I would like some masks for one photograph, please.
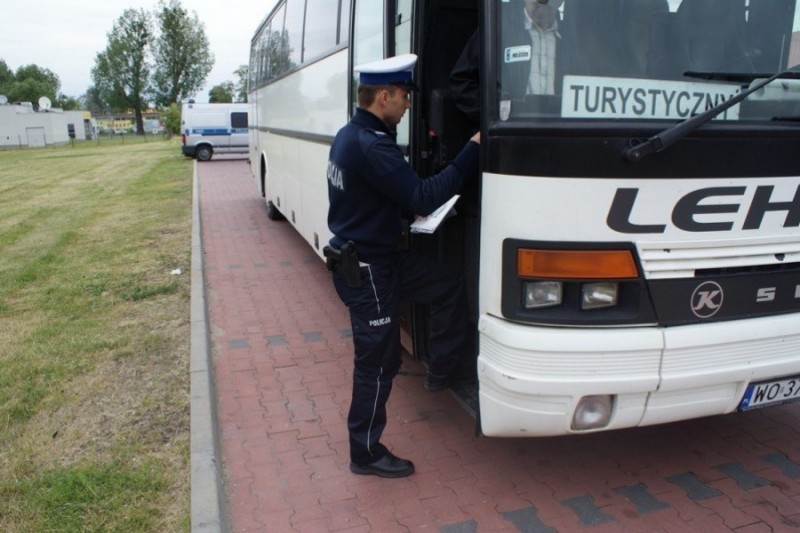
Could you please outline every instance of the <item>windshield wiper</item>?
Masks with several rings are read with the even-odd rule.
[[[800,65],[796,65],[791,68],[774,74],[762,81],[745,89],[730,99],[717,105],[702,113],[689,118],[674,125],[649,138],[640,144],[626,148],[623,152],[623,156],[629,161],[636,162],[653,153],[662,152],[718,115],[739,103],[753,93],[777,79],[782,78],[800,78],[800,72],[794,70]],[[684,75],[694,74],[699,75],[724,75],[724,73],[696,73],[692,72]],[[762,77],[758,74],[754,74],[750,81]]]

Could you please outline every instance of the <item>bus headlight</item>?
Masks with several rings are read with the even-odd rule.
[[[595,395],[582,397],[578,403],[573,416],[572,425],[572,430],[585,430],[602,428],[607,426],[610,421],[613,408],[613,396],[609,395]]]
[[[502,248],[501,311],[503,317],[521,323],[560,326],[621,326],[658,323],[646,283],[640,272],[635,248],[632,243],[563,243],[559,244],[506,238]]]
[[[523,285],[523,295],[524,307],[527,309],[534,309],[553,306],[560,305],[562,301],[562,283],[555,281],[537,281],[533,282],[525,282]]]
[[[617,305],[619,300],[618,293],[618,283],[614,282],[597,282],[595,283],[586,283],[582,285],[581,294],[581,309],[588,310],[610,307]]]

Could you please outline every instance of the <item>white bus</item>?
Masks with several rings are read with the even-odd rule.
[[[287,218],[318,253],[328,241],[326,171],[330,143],[354,110],[354,65],[411,51],[419,56],[412,109],[399,127],[398,140],[421,177],[433,175],[457,152],[476,127],[481,129],[481,185],[463,192],[454,216],[433,235],[409,234],[404,245],[462,269],[467,284],[475,349],[464,355],[463,366],[476,372],[478,386],[458,392],[477,415],[480,433],[490,436],[539,436],[582,433],[655,424],[757,408],[800,398],[800,157],[800,79],[790,67],[800,61],[800,12],[796,0],[569,0],[559,3],[555,79],[552,94],[520,95],[511,90],[512,71],[532,50],[507,39],[524,19],[522,0],[281,0],[260,25],[252,41],[249,88],[251,168],[271,218]],[[480,53],[480,122],[474,125],[457,109],[449,88],[449,75],[467,40],[478,29]],[[425,361],[426,308],[411,306],[405,316],[408,350]]]

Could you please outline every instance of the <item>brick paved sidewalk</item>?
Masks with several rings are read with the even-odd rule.
[[[403,369],[413,375],[398,376],[388,406],[389,421],[384,441],[394,452],[415,462],[418,473],[406,479],[391,480],[351,475],[345,420],[350,398],[352,346],[347,313],[334,291],[323,263],[288,222],[269,221],[246,162],[218,160],[199,165],[201,212],[220,435],[232,527],[235,532],[412,531],[597,531],[791,531],[800,526],[800,439],[795,431],[800,414],[797,404],[748,414],[576,438],[532,439],[493,439],[474,437],[474,421],[448,393],[430,394],[423,391],[420,364],[406,360]]]
[[[214,344],[219,418],[233,525],[235,531],[328,531],[342,529],[373,531],[397,529],[399,521],[410,524],[432,523],[419,500],[416,485],[434,483],[427,462],[453,453],[447,451],[445,439],[432,434],[436,426],[452,426],[451,439],[470,439],[475,423],[448,395],[422,395],[422,377],[399,376],[388,407],[390,419],[384,441],[400,455],[412,456],[420,473],[414,482],[353,476],[349,471],[349,454],[345,420],[351,393],[352,349],[348,313],[335,293],[324,265],[288,222],[270,222],[244,163],[219,161],[211,174],[201,173],[201,208],[206,275],[209,288],[209,313]],[[466,518],[448,489],[450,499],[438,495],[443,489],[431,486],[426,497],[446,522]],[[410,363],[404,369],[421,373],[422,368]]]

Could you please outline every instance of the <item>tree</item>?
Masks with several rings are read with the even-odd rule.
[[[237,102],[247,103],[247,96],[249,73],[249,69],[248,65],[241,65],[233,72],[237,77],[238,81],[235,88],[236,92],[236,98]]]
[[[233,72],[239,80],[235,83],[231,81],[226,81],[215,86],[209,90],[209,103],[230,103],[234,102],[247,103],[247,97],[248,71],[248,65],[242,65]]]
[[[143,110],[147,104],[146,99],[149,89],[150,65],[148,59],[148,45],[152,42],[153,36],[152,23],[148,14],[143,10],[126,9],[114,25],[109,35],[109,43],[104,51],[97,54],[94,68],[91,73],[95,89],[100,92],[102,98],[113,109],[120,110],[131,109],[135,112],[137,135],[144,135]]]
[[[90,111],[94,114],[97,115],[107,114],[110,108],[110,104],[105,99],[103,94],[94,86],[90,86],[85,94],[81,98],[81,107]]]
[[[54,106],[67,110],[80,109],[80,104],[76,98],[66,96],[59,92],[60,84],[59,77],[48,69],[32,64],[22,66],[14,73],[3,60],[0,60],[0,93],[8,97],[10,102],[38,102],[39,98],[43,96],[49,98]]]
[[[7,64],[4,60],[0,59],[0,94],[8,96],[7,92],[9,91],[12,84],[15,78],[13,71],[9,68]]]
[[[178,102],[196,93],[204,84],[207,76],[214,64],[214,57],[210,50],[203,23],[200,22],[195,11],[190,17],[178,0],[161,0],[156,16],[160,33],[154,44],[153,52],[155,63],[153,82],[156,104],[163,106]]]
[[[172,103],[169,107],[162,110],[161,115],[161,120],[164,125],[166,130],[171,134],[176,134],[180,133],[181,119],[181,109],[177,103]]]
[[[55,102],[60,86],[60,81],[57,75],[48,69],[32,64],[19,67],[15,73],[10,71],[4,61],[0,61],[0,94],[6,95],[11,102],[21,101],[30,102],[37,102],[40,97],[45,96]]]
[[[79,99],[74,97],[69,96],[59,93],[56,98],[53,102],[53,105],[58,108],[69,111],[70,110],[77,110],[81,109],[81,103]]]
[[[232,103],[234,98],[235,88],[233,82],[227,81],[212,87],[209,91],[209,103]]]

